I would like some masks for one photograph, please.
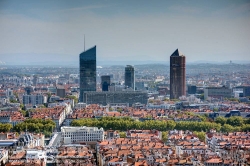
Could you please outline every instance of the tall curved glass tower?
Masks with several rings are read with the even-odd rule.
[[[93,47],[83,52],[79,55],[80,74],[80,91],[79,102],[83,102],[83,95],[84,91],[96,91],[96,46]]]

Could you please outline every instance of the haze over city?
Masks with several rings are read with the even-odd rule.
[[[12,0],[2,0],[0,3],[0,43],[1,47],[0,52],[0,61],[10,65],[35,64],[74,64],[78,65],[79,54],[84,51],[84,33],[86,40],[86,49],[87,49],[97,44],[97,63],[104,62],[137,62],[163,62],[169,63],[169,57],[177,47],[187,56],[187,64],[193,62],[225,62],[229,63],[229,60],[241,63],[250,61],[249,51],[250,33],[250,2],[246,0],[230,1],[231,0],[211,1],[131,1],[114,1],[110,0],[102,1],[83,1],[77,0],[73,1],[36,1],[26,0],[22,1]]]

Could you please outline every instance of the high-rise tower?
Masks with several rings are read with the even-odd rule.
[[[133,88],[131,89],[135,90],[135,74],[134,67],[130,65],[127,65],[125,68],[125,86],[129,88]]]
[[[83,92],[86,91],[96,91],[96,46],[93,47],[83,52],[79,55],[80,69],[80,93],[79,102],[83,102]]]
[[[102,76],[101,77],[101,85],[102,91],[108,91],[110,84],[111,80],[110,82],[110,75],[104,75]]]
[[[181,96],[186,95],[186,81],[185,76],[186,78],[186,73],[185,69],[186,59],[184,55],[177,49],[170,57],[170,99],[177,99]]]

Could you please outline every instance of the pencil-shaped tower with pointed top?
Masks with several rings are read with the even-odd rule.
[[[170,99],[177,99],[181,96],[185,96],[186,94],[186,70],[185,72],[186,60],[185,55],[183,54],[177,49],[170,57]]]

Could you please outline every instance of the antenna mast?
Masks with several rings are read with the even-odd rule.
[[[84,53],[85,51],[85,33],[84,35]]]

